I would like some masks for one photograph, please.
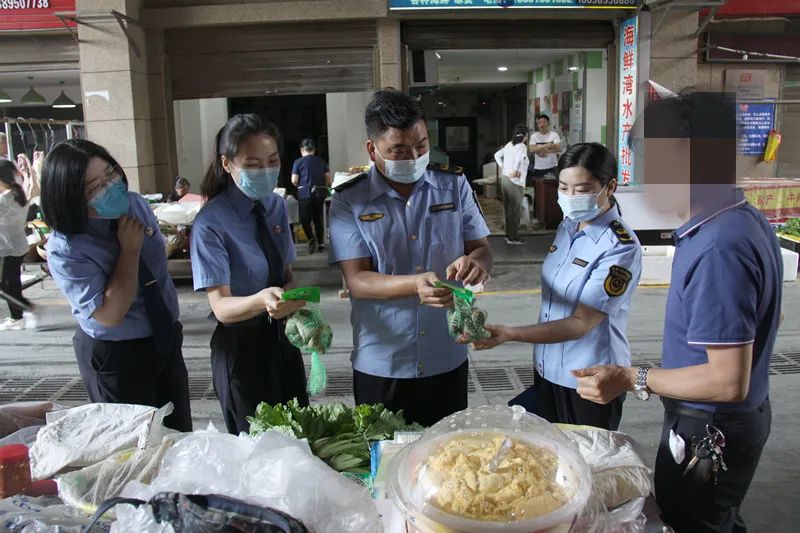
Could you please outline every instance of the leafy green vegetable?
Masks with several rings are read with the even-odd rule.
[[[421,431],[423,428],[417,424],[406,424],[402,411],[395,413],[385,408],[382,404],[368,405],[360,405],[352,409],[341,403],[333,403],[303,407],[294,399],[285,404],[270,405],[266,403],[259,404],[254,417],[247,417],[250,424],[250,434],[256,436],[268,430],[274,430],[299,438],[306,438],[314,454],[337,471],[358,474],[369,473],[370,455],[369,442],[380,440],[391,439],[396,431]]]
[[[796,237],[800,237],[800,218],[794,218],[789,220],[786,224],[778,228],[776,233],[788,235]]]

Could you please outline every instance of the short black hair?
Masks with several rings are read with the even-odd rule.
[[[315,151],[316,147],[314,140],[310,138],[305,138],[301,141],[300,145],[301,149],[308,151]]]
[[[258,115],[251,113],[247,114],[238,114],[231,117],[219,131],[215,139],[215,156],[204,178],[201,188],[201,193],[206,199],[210,200],[227,189],[229,182],[232,178],[222,165],[221,157],[225,155],[227,159],[233,159],[238,152],[240,144],[249,137],[259,135],[265,135],[274,138],[280,150],[281,142],[281,137],[277,126],[268,120],[262,118]]]
[[[178,177],[176,178],[175,187],[187,188],[191,188],[191,184],[188,179],[187,179],[183,177]]]
[[[575,167],[580,167],[586,170],[604,186],[618,177],[618,165],[616,159],[607,147],[599,143],[579,143],[570,146],[559,159],[557,169],[558,174],[565,169]]]
[[[91,141],[80,139],[71,139],[59,143],[50,152],[44,162],[41,179],[41,204],[44,220],[53,230],[68,236],[85,232],[88,225],[88,208],[85,196],[85,175],[91,158],[98,157],[117,169],[127,186],[127,179],[121,167],[105,148]]]
[[[407,94],[396,90],[383,90],[376,93],[366,109],[365,116],[366,131],[368,139],[374,140],[390,128],[407,129],[411,127],[420,120],[425,120],[424,113],[418,101]]]
[[[547,120],[549,124],[550,120],[550,118],[547,114],[541,113],[543,114],[539,114],[536,118],[538,120],[543,118]]]

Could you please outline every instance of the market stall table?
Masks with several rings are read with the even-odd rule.
[[[763,213],[770,223],[776,225],[783,224],[792,218],[800,217],[800,178],[746,178],[739,182],[748,201]]]

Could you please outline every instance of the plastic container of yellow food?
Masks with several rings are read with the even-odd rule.
[[[496,531],[524,533],[566,533],[586,505],[591,489],[591,474],[588,466],[570,440],[551,424],[519,407],[484,406],[458,412],[427,430],[421,439],[401,450],[389,465],[388,494],[405,517],[411,530],[420,533],[489,532]]]

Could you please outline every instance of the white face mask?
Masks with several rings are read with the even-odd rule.
[[[379,151],[375,145],[375,152],[383,159],[385,166],[385,176],[396,183],[411,184],[417,182],[423,175],[429,164],[430,156],[429,152],[422,155],[416,159],[393,161],[395,160],[387,160]]]
[[[568,195],[560,191],[558,193],[558,203],[562,210],[565,216],[576,222],[583,222],[592,220],[597,217],[605,206],[606,201],[602,206],[598,204],[598,199],[600,195],[606,187],[604,186],[598,193],[590,194],[572,195]]]

